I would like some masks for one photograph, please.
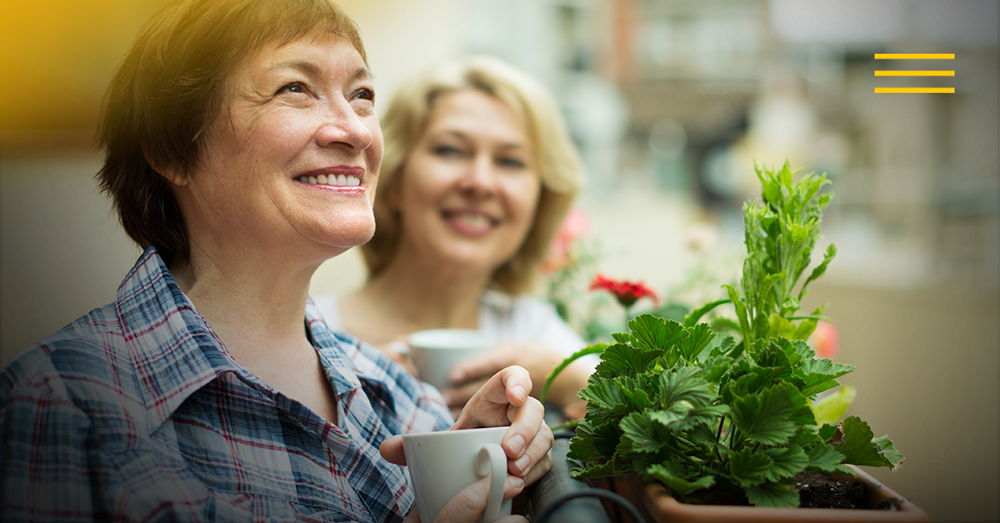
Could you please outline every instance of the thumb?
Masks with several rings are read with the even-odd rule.
[[[406,460],[404,452],[402,437],[400,435],[396,435],[384,440],[380,446],[380,453],[383,458],[392,463],[399,465],[406,465]]]

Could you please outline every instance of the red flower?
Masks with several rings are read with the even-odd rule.
[[[654,300],[654,303],[658,303],[658,298],[655,293],[641,282],[617,281],[610,279],[598,274],[591,284],[590,290],[606,290],[612,293],[620,304],[626,308],[630,307],[639,299],[643,297],[649,297]]]
[[[834,324],[824,321],[820,321],[817,325],[815,330],[810,338],[817,358],[826,358],[833,359],[837,354],[839,350],[839,335],[838,330]]]

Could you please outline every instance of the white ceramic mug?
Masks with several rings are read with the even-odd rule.
[[[450,372],[456,364],[487,354],[496,344],[494,337],[486,333],[472,329],[433,329],[414,332],[407,338],[411,349],[411,357],[419,375],[420,379],[440,389],[451,388]]]
[[[511,514],[512,500],[502,500],[507,470],[507,458],[501,446],[503,438],[509,427],[489,427],[472,429],[443,431],[403,435],[404,451],[420,517],[423,522],[433,522],[446,504],[465,488],[486,476],[490,476],[490,489],[486,509],[480,521],[490,523],[500,518]]]

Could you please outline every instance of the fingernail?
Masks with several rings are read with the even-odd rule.
[[[515,465],[516,465],[520,473],[526,473],[528,469],[530,462],[530,457],[526,454],[520,458],[515,461]]]
[[[520,435],[515,435],[508,440],[508,446],[514,453],[516,455],[520,456],[524,448],[525,444],[524,438]]]
[[[506,479],[507,484],[509,488],[512,488],[518,490],[522,489],[524,485],[524,481],[521,477],[513,476],[508,475]]]
[[[512,388],[513,395],[520,401],[523,402],[527,395],[525,390],[521,385],[517,385]]]

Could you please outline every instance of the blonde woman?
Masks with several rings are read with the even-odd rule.
[[[414,331],[433,328],[471,328],[491,332],[500,343],[489,356],[454,368],[451,375],[454,386],[441,392],[452,409],[462,407],[488,376],[513,363],[527,368],[538,392],[547,374],[565,357],[586,344],[545,301],[529,296],[552,240],[585,179],[581,163],[552,97],[539,83],[505,63],[487,56],[439,64],[408,82],[395,94],[381,122],[387,146],[375,203],[376,233],[362,249],[369,274],[364,286],[344,296],[320,296],[316,301],[332,329],[342,328],[404,361],[393,346]],[[554,384],[549,397],[572,416],[583,416],[582,405],[574,396],[584,385],[592,367],[581,361],[568,368]]]

